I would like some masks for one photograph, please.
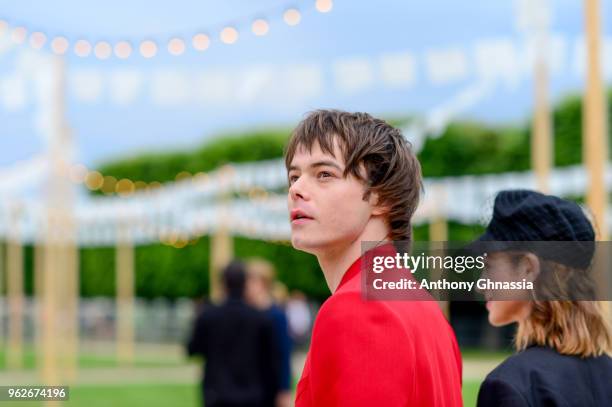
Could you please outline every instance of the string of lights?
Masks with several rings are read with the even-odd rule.
[[[147,36],[137,39],[121,39],[113,42],[103,39],[87,40],[85,35],[76,36],[74,40],[63,35],[51,36],[40,30],[28,28],[24,25],[14,25],[0,18],[0,38],[7,35],[12,42],[18,45],[27,45],[36,50],[43,50],[47,49],[57,55],[66,55],[71,52],[80,58],[94,57],[100,60],[104,60],[114,57],[120,59],[127,59],[138,54],[143,58],[148,59],[158,56],[163,47],[170,55],[177,56],[183,55],[190,46],[194,52],[205,52],[213,43],[218,42],[228,45],[236,43],[240,37],[240,32],[247,28],[234,24],[224,24],[220,30],[202,30],[188,36],[174,36],[164,41],[155,40]],[[270,31],[270,18],[256,17],[250,19],[247,25],[252,34],[259,37],[264,36]],[[296,26],[301,22],[303,13],[296,6],[283,9],[281,17],[284,23],[290,26]],[[314,8],[321,13],[329,13],[333,7],[333,0],[314,0]],[[259,15],[272,15],[271,11],[257,14]]]
[[[141,180],[134,180],[127,178],[118,178],[112,175],[105,175],[99,171],[89,169],[84,165],[79,163],[66,166],[63,173],[69,180],[76,184],[82,185],[91,191],[98,191],[107,196],[116,196],[126,198],[139,194],[155,192],[161,193],[164,189],[172,188],[180,184],[184,185],[191,183],[195,186],[208,191],[213,195],[219,195],[226,186],[229,192],[235,192],[239,191],[246,192],[250,200],[254,201],[266,199],[268,194],[266,190],[258,186],[263,178],[272,179],[268,174],[271,172],[285,174],[281,171],[284,165],[280,160],[273,160],[269,162],[263,162],[261,166],[256,163],[239,164],[233,165],[227,164],[209,173],[203,172],[191,173],[187,171],[181,171],[174,177],[174,181],[161,182],[157,181],[146,182]],[[284,179],[275,176],[271,188],[277,188]],[[256,179],[250,181],[245,178],[245,174],[252,174]]]
[[[69,171],[69,176],[70,180],[78,184],[82,184],[92,191],[99,191],[106,195],[117,195],[125,197],[129,196],[136,192],[142,192],[160,189],[163,187],[163,183],[158,181],[147,182],[139,180],[132,180],[128,178],[117,178],[111,175],[105,175],[98,171],[94,170],[89,170],[82,164],[74,164]],[[175,181],[182,181],[191,179],[200,182],[204,182],[208,179],[208,174],[204,172],[200,172],[193,174],[186,171],[181,171],[175,177]]]

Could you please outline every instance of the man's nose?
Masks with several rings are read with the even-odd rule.
[[[302,199],[306,200],[308,196],[306,192],[305,183],[303,179],[303,177],[300,177],[290,185],[289,190],[289,194],[291,199],[294,200]]]

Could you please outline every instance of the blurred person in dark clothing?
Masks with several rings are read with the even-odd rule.
[[[279,382],[267,381],[266,386],[266,404],[272,404],[278,407],[287,407],[292,405],[291,382],[291,354],[292,342],[289,333],[288,321],[284,309],[276,303],[273,294],[275,287],[275,275],[274,266],[268,261],[261,259],[252,259],[247,262],[247,271],[248,275],[246,293],[246,297],[249,304],[264,312],[272,319],[275,330],[276,341],[279,346],[278,368],[280,372]]]
[[[266,401],[266,388],[269,381],[278,382],[278,347],[276,343],[274,325],[268,316],[246,304],[244,298],[246,279],[246,272],[244,264],[238,261],[232,261],[224,270],[222,276],[226,299],[221,305],[208,307],[197,316],[192,334],[187,345],[188,355],[201,355],[204,359],[204,372],[202,384],[202,395],[205,407],[272,407],[273,405]]]
[[[298,290],[291,291],[290,297],[287,302],[286,312],[288,319],[290,331],[290,335],[293,341],[296,346],[307,345],[311,328],[312,318],[311,311],[304,293]]]

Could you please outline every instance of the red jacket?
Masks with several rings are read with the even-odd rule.
[[[360,407],[382,406],[387,407],[402,406],[445,407],[462,406],[461,391],[461,358],[454,333],[435,301],[365,301],[361,294],[361,271],[363,258],[359,258],[348,269],[336,291],[321,307],[314,324],[311,344],[302,375],[297,387],[296,407],[326,407],[337,406]]]

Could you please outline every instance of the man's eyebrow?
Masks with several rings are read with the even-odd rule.
[[[343,171],[343,170],[336,162],[327,160],[321,160],[323,161],[318,161],[310,164],[309,166],[310,168],[314,168],[324,166],[330,166],[335,168],[339,170],[339,171]],[[295,166],[296,165],[291,165],[288,170],[290,171],[295,170],[299,170],[299,167]]]

